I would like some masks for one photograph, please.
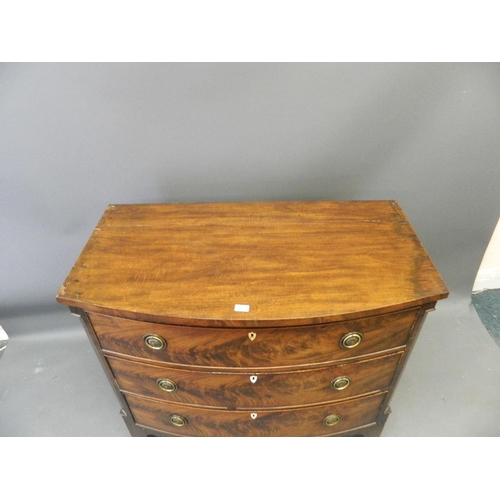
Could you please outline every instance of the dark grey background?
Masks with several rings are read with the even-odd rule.
[[[1,195],[0,322],[12,339],[2,360],[4,387],[0,392],[0,409],[18,408],[36,394],[7,387],[9,350],[15,354],[15,339],[24,334],[22,346],[31,346],[27,332],[36,338],[38,353],[49,343],[66,338],[71,353],[71,335],[40,335],[34,322],[17,320],[45,312],[42,331],[61,328],[61,317],[74,320],[63,307],[56,304],[54,297],[107,205],[118,203],[345,199],[398,199],[452,293],[445,306],[440,304],[433,324],[448,332],[451,343],[456,341],[458,332],[465,336],[460,357],[470,356],[470,331],[475,331],[495,366],[497,351],[468,308],[474,278],[500,213],[500,64],[493,63],[128,63],[13,63],[0,65],[0,173]],[[51,428],[39,415],[37,431],[14,420],[2,431],[8,435],[63,432],[61,428]],[[487,402],[495,407],[491,426],[486,429],[456,427],[453,432],[479,435],[499,432],[494,416],[500,413],[498,395]],[[28,380],[56,363],[33,352]],[[446,396],[456,395],[453,415],[462,403],[461,387],[452,385]],[[434,367],[457,367],[457,359],[436,357]],[[432,433],[424,422],[401,432]],[[476,382],[484,360],[482,351],[473,363]],[[424,371],[429,350],[421,340],[422,365]],[[94,430],[73,427],[64,432],[91,434]],[[79,349],[87,349],[90,363],[95,362],[86,338]],[[22,365],[16,364],[16,381],[23,377]],[[446,428],[437,426],[432,431],[442,436]],[[439,316],[439,310],[448,307],[449,316]],[[435,401],[445,400],[444,394],[434,393]],[[426,330],[430,345],[433,350],[432,331]],[[21,396],[17,404],[11,399],[14,392]],[[52,373],[46,384],[62,374]],[[68,410],[70,403],[57,402]],[[60,358],[61,371],[67,363]]]

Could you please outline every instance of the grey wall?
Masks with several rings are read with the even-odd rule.
[[[324,199],[398,199],[454,295],[469,294],[479,264],[500,213],[500,65],[488,63],[392,64],[311,63],[285,64],[93,64],[0,64],[0,160],[1,214],[0,303],[3,315],[26,314],[37,309],[55,306],[55,295],[107,204],[117,203]]]

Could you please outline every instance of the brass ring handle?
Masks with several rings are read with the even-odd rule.
[[[334,414],[326,417],[323,422],[324,425],[327,426],[331,427],[336,425],[341,421],[342,417],[338,414]]]
[[[160,379],[156,382],[159,387],[159,388],[166,392],[173,392],[177,391],[178,387],[176,383],[173,381],[169,379]]]
[[[154,350],[164,350],[167,344],[165,340],[161,337],[159,335],[153,334],[148,334],[143,337],[143,343],[148,347]]]
[[[361,342],[363,340],[363,336],[361,333],[357,332],[350,332],[342,337],[340,341],[340,346],[345,349],[349,349],[357,347]]]
[[[187,419],[179,415],[171,415],[169,419],[170,423],[174,425],[174,426],[181,427],[185,426],[188,422]]]
[[[340,376],[331,381],[330,386],[331,389],[339,391],[346,389],[350,384],[351,383],[351,379],[349,377],[345,376]]]

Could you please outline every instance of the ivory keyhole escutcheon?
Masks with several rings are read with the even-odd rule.
[[[251,413],[250,415],[253,420],[255,420],[257,417],[257,413]]]
[[[254,375],[252,376],[250,376],[250,380],[254,385],[256,382],[258,377]]]
[[[248,336],[251,341],[253,341],[256,337],[257,334],[255,332],[252,332],[248,333]]]

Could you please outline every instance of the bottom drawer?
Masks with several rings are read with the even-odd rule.
[[[138,425],[172,434],[187,436],[227,436],[231,437],[246,436],[324,436],[341,432],[375,422],[382,402],[386,394],[385,392],[333,404],[305,407],[298,409],[233,411],[201,408],[170,404],[129,394],[126,397],[135,421]]]

